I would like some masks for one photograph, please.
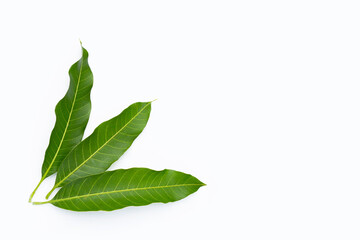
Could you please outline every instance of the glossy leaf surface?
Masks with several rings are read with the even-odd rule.
[[[123,169],[107,172],[76,180],[62,187],[52,200],[45,202],[33,204],[39,204],[50,203],[58,207],[70,210],[79,211],[96,211],[100,210],[109,211],[123,208],[129,206],[142,206],[157,202],[165,203],[172,202],[182,199],[191,194],[197,191],[200,187],[206,185],[196,178],[188,174],[172,170],[155,171],[145,168],[134,168],[125,170]]]
[[[119,159],[119,158],[131,145],[136,138],[143,130],[147,123],[151,109],[151,102],[139,102],[131,105],[120,114],[117,116],[99,125],[89,137],[84,140],[71,151],[61,164],[58,171],[55,185],[53,189],[64,185],[79,178],[85,177],[103,172],[110,167],[112,163]]]

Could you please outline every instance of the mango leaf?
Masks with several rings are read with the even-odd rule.
[[[147,168],[134,168],[126,170],[121,169],[87,177],[76,180],[68,184],[61,188],[52,200],[44,202],[34,202],[35,205],[50,203],[61,208],[76,211],[97,211],[99,210],[110,211],[123,208],[129,206],[142,206],[157,202],[167,203],[176,201],[182,199],[191,194],[197,191],[200,187],[206,185],[196,178],[188,174],[172,170],[155,171]]]
[[[139,102],[131,105],[120,114],[117,116],[99,125],[89,137],[84,140],[71,151],[64,160],[59,167],[54,187],[45,198],[48,198],[53,190],[79,178],[81,178],[101,173],[110,167],[112,163],[119,159],[123,154],[131,145],[136,138],[143,130],[146,125],[150,115],[151,107],[151,102]]]
[[[70,78],[70,82],[68,90],[64,97],[59,101],[55,108],[56,122],[51,134],[49,144],[45,154],[45,158],[42,167],[42,178],[31,195],[29,201],[30,202],[37,189],[45,178],[53,174],[57,171],[60,164],[67,155],[82,139],[86,126],[88,122],[91,109],[90,93],[93,85],[93,75],[88,63],[88,53],[86,49],[82,47],[82,58],[74,64],[71,67],[69,71]]]

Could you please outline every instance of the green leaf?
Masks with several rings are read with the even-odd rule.
[[[50,137],[49,145],[45,153],[45,158],[42,167],[42,178],[31,195],[29,200],[30,202],[37,189],[45,178],[55,173],[63,160],[68,154],[82,139],[86,126],[88,122],[91,109],[90,93],[93,83],[93,75],[88,63],[88,53],[85,48],[82,47],[82,55],[81,59],[71,66],[69,71],[70,79],[69,89],[65,95],[58,103],[55,108],[56,122]]]
[[[123,169],[107,172],[76,180],[61,188],[52,200],[45,202],[35,202],[34,204],[41,204],[50,203],[58,207],[70,210],[79,211],[97,211],[99,210],[110,211],[123,208],[129,206],[142,206],[157,202],[167,203],[176,201],[182,199],[191,194],[197,191],[200,187],[206,185],[196,178],[188,174],[172,170],[155,171],[147,168],[133,168],[125,170]]]
[[[84,140],[71,151],[61,164],[58,171],[54,187],[47,196],[47,199],[53,190],[79,178],[81,178],[101,173],[110,167],[112,163],[116,161],[131,145],[136,138],[143,130],[147,123],[151,109],[151,102],[138,102],[130,106],[117,116],[99,125],[89,137]]]

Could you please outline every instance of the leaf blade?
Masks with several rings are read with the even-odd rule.
[[[132,144],[134,140],[138,137],[145,127],[149,118],[151,110],[151,102],[139,102],[131,105],[117,116],[99,125],[92,134],[73,149],[64,160],[60,166],[54,188],[62,186],[74,180],[103,172],[110,167],[112,163],[119,159]]]
[[[69,71],[70,81],[69,89],[63,98],[58,103],[55,108],[56,118],[56,122],[50,137],[49,145],[45,153],[45,158],[42,167],[42,175],[44,179],[56,172],[60,164],[67,154],[81,141],[87,124],[89,119],[91,108],[90,94],[93,83],[93,76],[88,63],[88,53],[86,49],[82,47],[82,55],[81,59],[71,66]]]
[[[206,185],[198,179],[188,174],[172,170],[167,170],[157,171],[145,168],[132,168],[130,169],[121,169],[87,177],[75,180],[61,188],[54,198],[46,203],[50,203],[58,207],[75,211],[110,211],[130,206],[143,206],[157,202],[165,203],[177,201],[197,191],[200,187]]]

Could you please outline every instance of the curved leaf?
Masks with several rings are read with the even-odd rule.
[[[129,206],[142,206],[157,202],[167,203],[176,201],[182,199],[191,194],[197,191],[200,187],[206,185],[196,178],[188,174],[172,170],[155,171],[147,168],[133,168],[126,170],[122,169],[108,172],[79,179],[68,184],[59,190],[59,191],[52,200],[45,202],[38,202],[33,204],[39,204],[50,203],[58,207],[70,210],[79,211],[97,211],[99,210],[110,211],[123,208]]]
[[[77,179],[101,173],[110,167],[112,163],[119,159],[123,154],[131,145],[136,138],[143,130],[147,123],[151,109],[151,102],[138,102],[130,106],[117,116],[99,125],[89,137],[84,140],[71,151],[61,164],[58,171],[54,188],[50,192],[47,196],[48,197],[54,189]]]
[[[93,83],[93,76],[88,63],[88,53],[85,48],[82,48],[82,58],[71,67],[69,71],[70,79],[70,86],[64,98],[60,100],[55,109],[56,117],[56,123],[50,137],[50,142],[45,154],[45,159],[42,168],[42,174],[46,177],[56,172],[61,162],[66,156],[77,144],[81,142],[85,129],[89,119],[91,108],[90,94]]]
[[[82,139],[86,126],[88,122],[91,109],[90,93],[93,83],[93,75],[88,63],[88,53],[85,48],[82,47],[82,58],[74,64],[71,67],[69,71],[70,81],[68,90],[64,97],[59,101],[55,108],[56,118],[56,122],[51,134],[49,144],[45,154],[45,158],[42,167],[42,177],[39,183],[30,197],[30,201],[35,192],[43,180],[57,171],[60,164],[67,155]]]

